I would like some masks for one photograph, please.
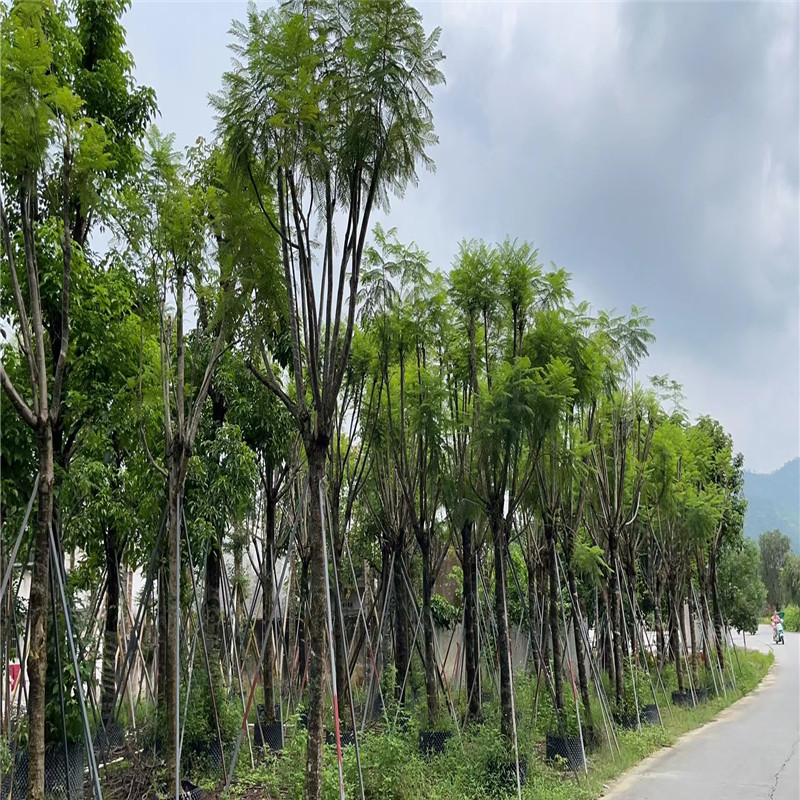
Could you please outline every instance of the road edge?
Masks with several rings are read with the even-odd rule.
[[[713,726],[726,721],[730,717],[741,712],[742,707],[755,702],[754,698],[767,689],[775,682],[774,671],[776,663],[774,659],[764,676],[755,687],[746,694],[723,709],[712,719],[685,733],[670,745],[663,746],[619,776],[605,789],[597,797],[606,800],[614,800],[638,778],[654,766],[669,753],[693,739]]]

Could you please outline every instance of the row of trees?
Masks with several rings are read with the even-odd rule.
[[[724,669],[726,628],[752,626],[752,599],[740,590],[749,562],[742,535],[742,462],[725,430],[709,417],[689,422],[673,381],[657,377],[645,388],[634,377],[652,339],[647,315],[598,313],[574,297],[566,271],[544,267],[530,243],[464,241],[449,271],[434,268],[425,253],[372,219],[432,161],[431,90],[443,80],[437,32],[425,33],[418,12],[400,0],[289,3],[265,13],[254,8],[232,30],[235,62],[214,99],[219,135],[182,153],[153,126],[154,93],[134,84],[120,18],[125,2],[16,2],[6,11],[2,32],[3,347],[2,576],[32,553],[25,635],[14,634],[16,573],[2,606],[5,664],[15,646],[26,653],[30,798],[44,797],[44,743],[63,726],[63,672],[51,657],[66,620],[55,604],[53,570],[68,577],[66,606],[89,653],[94,640],[103,655],[98,710],[104,727],[118,716],[122,686],[120,631],[129,631],[136,613],[125,596],[128,573],[138,570],[154,582],[153,653],[145,658],[162,724],[164,755],[179,775],[180,702],[187,685],[186,626],[197,608],[211,699],[207,710],[224,746],[219,703],[237,693],[234,660],[260,671],[268,722],[289,661],[308,708],[306,796],[320,798],[327,681],[348,713],[351,674],[362,650],[388,648],[397,700],[404,702],[409,663],[423,670],[427,716],[432,725],[447,712],[434,626],[434,588],[448,552],[460,561],[466,719],[479,723],[486,670],[499,670],[502,735],[515,740],[511,624],[524,624],[534,642],[531,668],[546,679],[559,717],[568,711],[563,655],[569,626],[576,632],[577,686],[586,720],[603,686],[583,656],[599,659],[619,707],[646,615],[655,629],[657,663],[673,662],[683,690],[685,653],[703,653]],[[255,553],[265,647],[259,660],[236,640],[249,623],[243,565]],[[295,575],[290,594],[293,628],[287,636],[277,619],[277,565],[288,555]],[[358,591],[359,622],[345,625],[341,597]],[[683,622],[686,606],[713,639],[702,646]],[[82,611],[80,590],[99,586],[88,609],[104,607],[102,622]],[[481,645],[490,596],[491,649]],[[588,624],[599,631],[601,648],[589,651]],[[28,501],[35,503],[36,519],[26,528]],[[65,554],[81,554],[67,572]]]

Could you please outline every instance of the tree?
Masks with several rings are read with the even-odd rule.
[[[718,568],[718,578],[721,613],[726,624],[734,629],[753,634],[757,632],[759,619],[767,598],[767,591],[761,579],[761,558],[758,544],[750,539],[742,540],[741,547],[724,549],[720,558]]]
[[[761,533],[758,541],[761,558],[761,574],[763,582],[767,590],[767,604],[770,610],[780,607],[782,599],[781,582],[781,571],[791,550],[791,543],[789,537],[784,535],[778,530]]]
[[[133,92],[131,64],[117,20],[125,4],[114,3],[98,10],[94,3],[79,2],[71,19],[68,8],[51,3],[18,2],[4,17],[2,27],[2,103],[4,110],[0,132],[3,155],[0,215],[4,260],[9,272],[16,346],[27,369],[26,388],[12,381],[4,367],[0,367],[0,381],[14,408],[35,435],[39,478],[30,609],[31,632],[27,674],[29,682],[29,797],[38,799],[44,795],[44,718],[50,537],[54,529],[55,456],[61,451],[64,402],[67,394],[71,304],[70,295],[73,269],[87,259],[84,247],[92,219],[103,217],[108,178],[119,179],[127,170],[120,151],[134,146],[153,109],[152,92]],[[127,116],[128,127],[114,126],[116,115]],[[102,25],[92,25],[91,18],[104,21]]]
[[[800,555],[788,553],[781,569],[780,580],[783,601],[800,606]]]
[[[305,795],[311,800],[322,796],[323,671],[326,635],[322,491],[338,396],[348,363],[357,306],[361,264],[372,215],[377,205],[387,203],[389,191],[401,191],[416,178],[417,164],[431,165],[426,149],[435,142],[430,105],[432,87],[444,79],[439,69],[438,30],[426,36],[419,12],[401,0],[382,2],[316,0],[310,3],[293,2],[263,13],[250,6],[246,24],[234,23],[236,64],[223,78],[224,92],[214,100],[220,119],[219,128],[235,164],[257,184],[262,176],[277,203],[277,218],[265,202],[261,209],[280,237],[291,344],[293,390],[287,390],[278,379],[265,346],[263,380],[293,414],[306,452],[309,479],[312,600],[309,624],[311,643],[309,722]],[[316,219],[322,236],[321,248],[312,241],[312,226]],[[337,219],[345,223],[344,237],[337,237]]]

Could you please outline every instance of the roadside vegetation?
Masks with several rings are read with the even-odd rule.
[[[601,311],[576,293],[570,274],[523,240],[452,242],[452,264],[434,264],[407,232],[379,225],[376,218],[434,165],[433,97],[445,80],[439,34],[407,0],[297,0],[247,11],[231,28],[231,63],[212,102],[216,133],[179,152],[172,136],[157,129],[155,93],[137,84],[122,22],[126,0],[16,0],[2,7],[0,174],[2,436],[0,566],[0,785],[33,800],[69,790],[71,778],[50,779],[65,756],[94,798],[173,797],[189,781],[257,796],[331,798],[577,797],[753,687],[769,661],[731,648],[732,630],[754,631],[765,603],[797,598],[797,568],[778,533],[758,547],[744,538],[743,457],[720,422],[687,414],[679,382],[668,376],[647,376],[642,364],[655,337],[645,310]],[[281,753],[262,762],[257,738]]]

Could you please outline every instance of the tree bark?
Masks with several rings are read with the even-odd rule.
[[[339,620],[344,618],[344,608],[339,608],[341,597],[333,585],[333,571],[331,575],[333,626],[334,652],[336,665],[337,685],[337,693],[339,700],[339,713],[340,721],[350,726],[348,680],[349,676],[348,657],[344,634]],[[332,497],[330,501],[332,544],[330,556],[336,566],[336,574],[341,582],[342,572],[342,563],[343,539],[341,539],[339,515],[339,500]]]
[[[439,701],[437,681],[437,673],[438,667],[435,653],[434,632],[432,616],[432,593],[434,580],[429,533],[423,533],[418,537],[422,555],[423,577],[423,603],[422,603],[426,693],[429,721],[432,726],[436,724],[439,714]]]
[[[505,522],[498,511],[494,511],[491,518],[495,565],[495,613],[497,629],[497,651],[500,676],[501,734],[510,741],[513,736],[512,681],[509,656],[510,650],[508,614],[507,613],[506,566],[507,544]]]
[[[396,669],[395,682],[395,692],[397,700],[401,704],[405,702],[405,689],[403,685],[406,671],[410,658],[408,605],[405,599],[407,592],[404,585],[403,574],[405,567],[404,550],[401,537],[400,542],[396,549],[393,595],[395,622],[395,665]]]
[[[208,650],[208,655],[213,681],[221,677],[220,668],[221,616],[220,591],[222,560],[220,538],[213,532],[207,552],[205,570],[206,574],[205,597],[205,609],[206,639]]]
[[[684,688],[683,672],[681,665],[681,658],[679,634],[679,613],[677,597],[677,590],[674,585],[674,579],[671,579],[668,591],[669,619],[669,636],[671,656],[675,665],[678,691],[683,692]]]
[[[167,593],[166,616],[167,641],[164,677],[164,695],[167,720],[167,739],[165,745],[165,753],[168,770],[172,772],[175,766],[176,751],[175,747],[178,734],[176,712],[180,703],[180,681],[176,673],[180,652],[180,609],[178,603],[181,576],[179,566],[181,547],[180,541],[181,525],[179,514],[183,491],[186,465],[185,451],[183,443],[182,433],[178,432],[173,439],[169,477],[168,498],[169,506],[167,528]]]
[[[716,640],[715,647],[720,669],[724,672],[724,645],[725,639],[724,630],[725,628],[719,600],[717,574],[717,560],[716,547],[712,546],[709,551],[709,580],[713,614],[713,622]]]
[[[549,624],[552,642],[553,666],[552,670],[556,705],[559,710],[564,708],[564,698],[562,664],[563,656],[563,645],[559,629],[559,605],[557,567],[558,559],[556,537],[551,523],[547,522],[545,526],[545,534],[549,551]]]
[[[270,724],[275,722],[274,705],[274,663],[275,654],[273,634],[274,629],[272,624],[274,592],[275,539],[276,533],[276,504],[270,485],[266,501],[266,522],[264,548],[261,579],[262,583],[262,612],[263,634],[267,639],[266,653],[262,669],[262,677],[264,697],[265,723]]]
[[[481,716],[480,690],[478,676],[480,666],[478,652],[476,572],[475,555],[473,548],[473,526],[471,522],[465,522],[461,529],[462,551],[462,592],[464,604],[464,650],[466,685],[468,700],[467,716],[470,721],[478,721]]]
[[[44,768],[47,641],[50,563],[50,527],[52,523],[54,473],[52,429],[48,421],[42,422],[36,432],[40,471],[34,549],[34,567],[31,579],[29,600],[30,640],[26,669],[29,688],[28,705],[29,737],[28,741],[29,761],[29,800],[44,800]]]
[[[621,617],[621,598],[613,585],[609,592],[609,628],[614,666],[615,681],[614,682],[616,704],[621,704],[624,697],[624,668],[622,644]],[[611,528],[608,532],[608,562],[616,573],[619,566],[618,555],[617,532]]]
[[[590,731],[592,726],[592,719],[588,677],[586,672],[584,643],[582,637],[583,622],[581,610],[578,604],[577,583],[573,567],[570,559],[567,563],[567,577],[569,590],[572,601],[572,615],[576,658],[578,665],[578,677],[581,697],[585,713],[585,720]]]
[[[306,800],[322,800],[322,760],[324,739],[323,735],[324,683],[327,638],[325,572],[327,568],[323,550],[323,510],[320,504],[320,491],[325,473],[327,442],[312,441],[306,442],[310,498],[308,535],[311,552],[311,587],[310,610],[308,621],[310,645],[309,664],[309,687],[308,734],[306,760],[305,793]]]
[[[116,688],[116,659],[118,647],[118,628],[120,585],[120,560],[119,543],[116,528],[113,524],[104,528],[104,538],[107,578],[106,609],[102,674],[101,716],[103,724],[107,726],[111,722],[113,717]]]

